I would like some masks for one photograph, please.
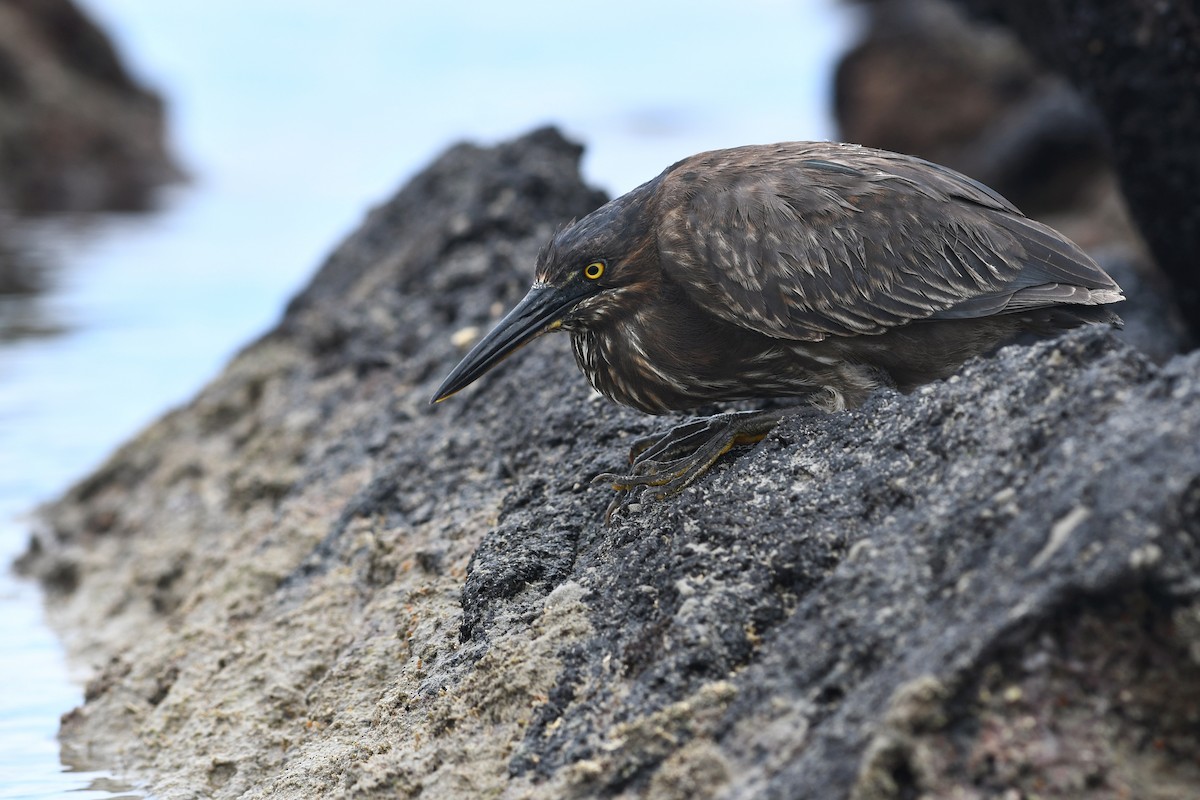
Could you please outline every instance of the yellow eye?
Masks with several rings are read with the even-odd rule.
[[[605,268],[605,264],[600,261],[595,261],[590,263],[584,268],[583,273],[586,278],[590,280],[597,280],[604,274]]]

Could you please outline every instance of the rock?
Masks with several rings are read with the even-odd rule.
[[[877,0],[866,5],[867,22],[861,40],[839,61],[835,81],[835,112],[843,140],[920,156],[955,168],[991,186],[1031,216],[1049,213],[1087,201],[1097,175],[1110,168],[1101,118],[1070,87],[1063,78],[1043,70],[1004,27],[973,22],[946,0]]]
[[[27,300],[47,288],[49,263],[31,244],[22,217],[57,212],[136,211],[152,208],[156,188],[183,177],[166,150],[164,108],[158,95],[138,84],[126,69],[109,39],[71,0],[0,0],[0,339],[55,335],[63,330],[60,322],[45,319],[41,305]]]
[[[142,210],[151,206],[155,188],[182,176],[166,151],[164,109],[159,96],[135,82],[107,36],[70,0],[3,0],[0,4],[0,207],[25,213],[65,211]]]
[[[996,786],[1066,786],[1070,797],[1196,796],[1200,671],[1200,352],[1156,366],[1107,329],[1078,330],[1055,341],[1005,349],[909,396],[880,392],[858,411],[788,421],[759,446],[731,455],[683,495],[601,522],[610,494],[587,480],[620,464],[630,438],[665,425],[595,396],[574,367],[564,335],[546,337],[460,395],[431,408],[427,399],[470,341],[525,291],[537,249],[557,225],[602,201],[577,177],[578,148],[548,129],[491,149],[457,146],[377,211],[334,253],[277,329],[249,347],[193,401],[155,424],[49,508],[21,566],[49,588],[51,615],[74,653],[99,666],[82,706],[64,717],[61,741],[70,758],[142,776],[158,797],[639,797],[985,797]]]
[[[1028,52],[1021,39],[1006,27],[967,15],[959,6],[980,6],[988,4],[942,0],[879,0],[866,4],[867,23],[862,40],[839,63],[835,88],[835,110],[844,140],[917,155],[959,170],[997,189],[1030,216],[1043,220],[1081,244],[1125,288],[1129,300],[1119,311],[1129,324],[1125,338],[1159,362],[1194,345],[1196,328],[1187,320],[1186,291],[1191,278],[1177,279],[1178,266],[1155,260],[1146,249],[1141,233],[1148,233],[1137,210],[1138,196],[1121,193],[1134,182],[1147,181],[1145,173],[1117,175],[1112,165],[1106,119],[1059,76]],[[1041,5],[1005,4],[1004,9],[1026,8],[1040,31],[1055,29]],[[1187,204],[1168,212],[1156,206],[1154,213],[1174,219],[1187,212]],[[1138,223],[1130,220],[1126,198]]]
[[[1132,215],[1162,270],[1171,278],[1176,298],[1194,339],[1200,335],[1200,206],[1195,187],[1200,184],[1200,166],[1195,143],[1200,135],[1200,11],[1193,0],[1105,0],[1098,2],[1055,0],[1048,2],[998,2],[994,0],[958,0],[958,4],[978,15],[1007,24],[1038,61],[1067,76],[1100,113],[1108,133],[1121,186]]]

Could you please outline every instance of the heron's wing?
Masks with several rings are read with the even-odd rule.
[[[802,340],[875,333],[918,319],[981,317],[1067,303],[1097,304],[1121,300],[1120,289],[1086,254],[1049,228],[1027,218],[996,192],[952,170],[915,158],[835,143],[793,143],[704,153],[685,160],[664,176],[660,191],[659,252],[665,276],[680,285],[696,304],[731,323],[775,337]]]

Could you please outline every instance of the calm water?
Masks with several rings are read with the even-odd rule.
[[[82,0],[114,36],[136,72],[168,97],[174,146],[195,181],[167,195],[158,214],[45,223],[27,232],[47,268],[48,292],[0,307],[0,558],[7,564],[25,546],[28,511],[85,474],[117,445],[214,376],[235,349],[269,326],[324,256],[366,213],[450,142],[467,138],[486,144],[552,121],[588,146],[584,172],[614,194],[630,189],[678,158],[700,150],[743,143],[831,137],[827,97],[833,60],[852,33],[852,19],[831,0],[731,0],[727,2],[610,2],[578,10],[560,2],[456,3],[451,7],[378,0],[347,5],[326,0],[209,0],[203,3],[165,3],[160,0]],[[59,716],[79,703],[88,664],[68,670],[60,643],[44,625],[38,589],[0,574],[0,799],[139,796],[101,772],[71,772],[61,764],[55,737]]]

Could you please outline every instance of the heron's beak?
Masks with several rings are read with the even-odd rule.
[[[434,403],[444,400],[469,385],[517,349],[544,333],[561,326],[561,316],[582,298],[581,293],[549,286],[535,286],[500,322],[492,331],[479,341],[445,379],[433,398]]]

